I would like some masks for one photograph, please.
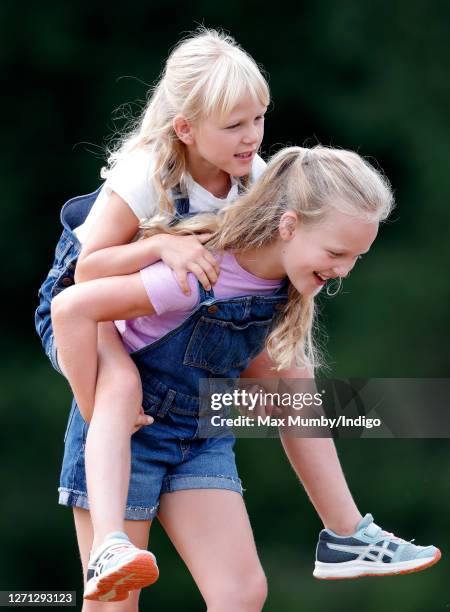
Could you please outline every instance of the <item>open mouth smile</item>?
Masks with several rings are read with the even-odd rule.
[[[328,280],[333,277],[327,277],[317,272],[312,273],[314,274],[316,281],[317,282],[322,286],[326,284],[327,280]]]
[[[254,151],[246,151],[248,152],[238,153],[240,154],[235,154],[235,157],[242,160],[248,160],[252,158],[254,154]]]

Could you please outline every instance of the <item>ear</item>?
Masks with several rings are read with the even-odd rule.
[[[177,136],[184,144],[189,145],[194,142],[192,131],[192,126],[190,122],[182,115],[177,115],[173,120],[172,125],[175,132]]]
[[[291,211],[286,211],[282,216],[280,220],[279,227],[279,233],[282,240],[286,241],[290,241],[295,235],[299,221],[298,217],[295,212]]]

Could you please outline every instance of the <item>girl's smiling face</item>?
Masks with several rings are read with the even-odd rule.
[[[207,117],[194,124],[184,123],[180,119],[178,127],[174,122],[175,130],[178,136],[187,146],[188,160],[188,165],[196,169],[202,167],[206,170],[219,169],[232,176],[239,177],[249,174],[253,160],[261,144],[264,133],[264,115],[267,109],[248,92],[228,115],[222,118],[215,116]]]
[[[289,211],[283,215],[280,224],[281,250],[281,259],[285,272],[296,289],[303,295],[316,295],[326,283],[328,279],[340,277],[345,278],[353,268],[359,258],[369,250],[377,235],[379,223],[365,221],[341,212],[332,208],[323,220],[315,224],[306,224],[301,222],[295,213]]]

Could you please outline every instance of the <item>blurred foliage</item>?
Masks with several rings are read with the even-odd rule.
[[[66,384],[48,365],[32,328],[38,288],[48,268],[59,232],[59,208],[70,196],[91,191],[98,184],[107,138],[137,114],[171,47],[185,33],[199,24],[227,29],[268,71],[274,101],[268,116],[263,152],[268,156],[284,144],[329,144],[354,149],[380,164],[394,185],[397,207],[372,250],[355,269],[338,298],[322,300],[322,317],[329,339],[327,348],[332,371],[337,376],[444,377],[448,375],[449,230],[450,186],[447,157],[450,143],[450,99],[449,70],[450,4],[444,0],[337,2],[326,0],[281,5],[274,10],[252,1],[214,5],[207,0],[137,2],[117,10],[107,2],[81,0],[76,3],[36,2],[14,3],[6,0],[0,5],[1,67],[4,80],[1,177],[4,227],[1,244],[8,317],[3,329],[1,462],[3,490],[0,571],[2,589],[79,589],[81,578],[70,511],[56,505],[56,492],[65,423],[70,400]],[[362,511],[372,511],[381,524],[425,544],[433,541],[443,549],[444,560],[433,570],[400,578],[324,584],[311,578],[314,547],[320,523],[289,467],[277,440],[238,440],[237,454],[260,556],[269,578],[270,594],[266,609],[271,612],[298,610],[435,611],[450,607],[447,579],[449,476],[448,443],[440,440],[346,440],[338,444],[344,468]],[[161,580],[144,594],[142,609],[195,611],[204,607],[190,576],[157,524],[151,542],[163,569]]]

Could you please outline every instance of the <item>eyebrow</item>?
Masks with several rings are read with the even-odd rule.
[[[229,121],[227,121],[232,123],[240,120],[247,115],[245,111],[240,111],[242,112],[237,113],[233,115],[233,114],[228,115]],[[264,115],[267,111],[267,107],[263,107],[263,108],[264,109],[259,112],[255,112],[253,116],[257,116]]]
[[[348,251],[347,250],[336,247],[335,248],[331,247],[327,247],[328,252],[329,251],[338,253],[342,255],[348,255],[352,253]],[[370,249],[367,250],[367,251],[359,253],[355,256],[359,256],[364,255],[368,253]]]

